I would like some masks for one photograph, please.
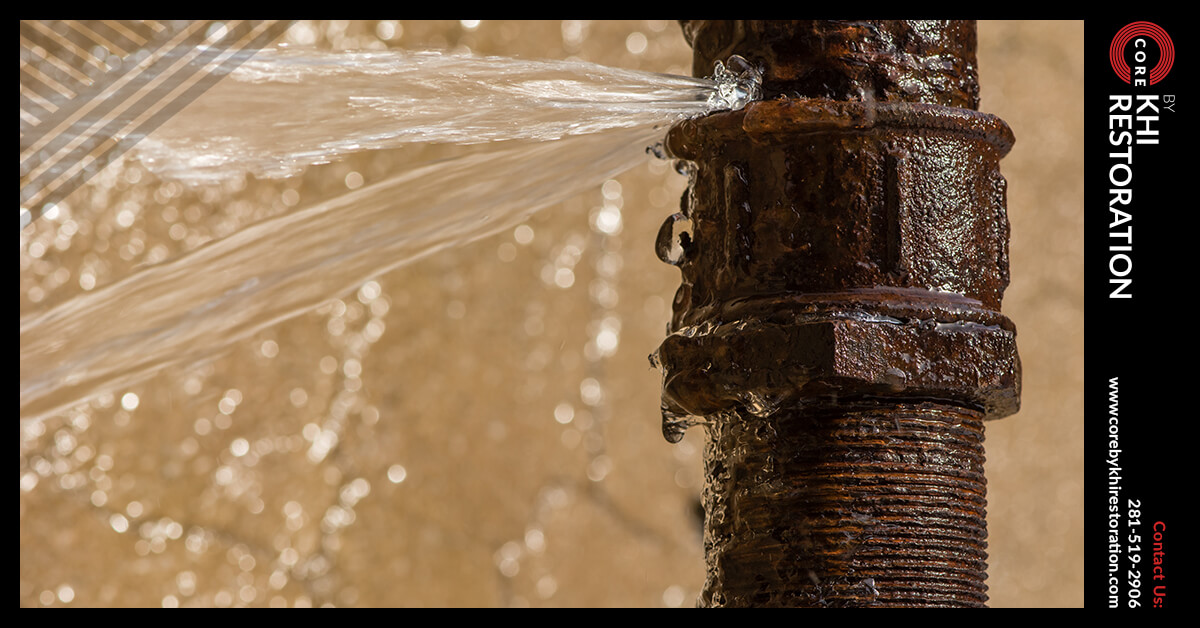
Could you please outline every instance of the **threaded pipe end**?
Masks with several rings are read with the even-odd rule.
[[[900,403],[888,400],[814,401],[762,417],[743,412],[722,415],[707,428],[705,507],[708,578],[699,603],[705,606],[915,606],[978,607],[986,604],[986,500],[982,412],[943,403]]]

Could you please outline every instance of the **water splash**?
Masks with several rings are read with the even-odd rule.
[[[724,62],[718,61],[714,64],[714,71],[712,79],[716,82],[716,89],[709,97],[709,103],[716,109],[739,110],[749,103],[762,97],[761,83],[764,69],[754,65],[739,55],[733,55]]]
[[[361,150],[395,147],[414,142],[491,143],[462,156],[405,172],[317,205],[267,219],[182,256],[145,269],[121,281],[20,319],[21,419],[44,417],[113,387],[130,385],[167,367],[196,364],[215,357],[234,342],[309,310],[375,276],[449,246],[471,242],[519,223],[538,210],[578,194],[644,161],[671,122],[732,104],[708,96],[738,78],[698,79],[607,68],[579,62],[534,62],[432,54],[279,52],[243,66],[224,90],[216,88],[142,144],[136,153],[158,174],[200,184],[244,175],[281,176]]]

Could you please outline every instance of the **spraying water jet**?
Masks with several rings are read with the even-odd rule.
[[[449,246],[464,244],[514,226],[542,208],[569,198],[645,161],[667,126],[681,118],[741,106],[755,96],[755,70],[737,62],[708,79],[609,68],[579,61],[538,61],[432,53],[327,53],[283,50],[259,53],[186,111],[137,145],[134,152],[154,174],[200,186],[252,176],[275,178],[367,150],[393,149],[417,143],[466,145],[454,158],[400,172],[327,201],[272,216],[205,246],[21,320],[21,416],[30,421],[117,387],[130,385],[168,367],[204,362],[233,342],[305,312],[379,274]],[[240,115],[229,116],[228,102],[240,103]]]

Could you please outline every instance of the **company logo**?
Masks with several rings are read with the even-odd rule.
[[[1165,78],[1172,66],[1174,58],[1174,47],[1171,38],[1163,28],[1151,22],[1139,21],[1126,25],[1114,37],[1110,46],[1110,61],[1114,71],[1124,82],[1139,85],[1153,85]],[[1157,63],[1151,68],[1146,65],[1149,55],[1147,39],[1154,41],[1158,47],[1159,53]],[[1133,57],[1135,64],[1132,70],[1125,59],[1125,52],[1132,40],[1134,49]]]

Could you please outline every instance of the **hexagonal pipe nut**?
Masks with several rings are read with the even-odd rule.
[[[663,409],[678,415],[707,416],[739,408],[760,415],[805,398],[824,399],[874,397],[910,400],[951,401],[979,408],[991,420],[1018,412],[1020,392],[1020,366],[1013,329],[967,321],[939,322],[934,319],[859,320],[850,316],[820,320],[796,320],[784,323],[760,320],[740,320],[672,334],[662,344],[656,356],[664,368]],[[753,356],[754,368],[750,368],[748,356]]]

